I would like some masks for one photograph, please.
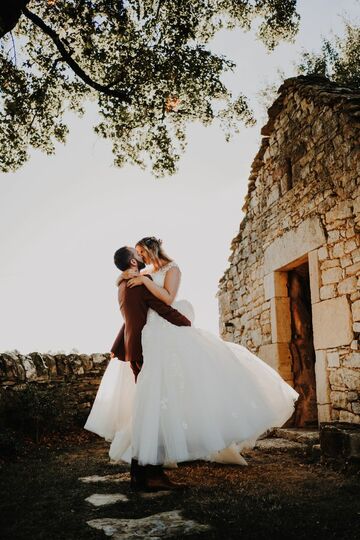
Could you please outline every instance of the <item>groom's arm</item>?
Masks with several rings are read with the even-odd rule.
[[[158,314],[169,322],[177,326],[191,326],[191,322],[183,315],[178,311],[157,298],[148,291],[145,286],[142,286],[144,290],[144,300],[148,307],[156,311]]]
[[[124,338],[125,324],[123,324],[111,348],[110,352],[114,354],[114,356],[121,360],[125,361],[125,351]]]

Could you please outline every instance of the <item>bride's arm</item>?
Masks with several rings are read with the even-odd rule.
[[[143,284],[155,297],[161,300],[168,305],[172,304],[176,296],[179,287],[181,274],[179,268],[174,267],[169,269],[166,273],[164,283],[164,287],[161,287],[155,283],[145,275],[141,275],[133,279],[129,280],[128,286],[131,287]]]
[[[137,270],[133,269],[129,269],[122,272],[121,273],[116,280],[116,285],[119,286],[122,280],[129,279],[133,278],[138,275],[138,274]],[[147,275],[149,274],[149,270],[145,269],[144,269],[140,271],[140,275]]]

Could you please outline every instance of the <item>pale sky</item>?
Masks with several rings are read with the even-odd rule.
[[[181,160],[179,174],[160,180],[134,167],[114,168],[110,143],[97,138],[91,129],[97,120],[89,113],[85,119],[70,117],[70,134],[66,146],[58,145],[56,155],[50,157],[35,151],[28,163],[16,173],[0,175],[0,352],[17,349],[22,353],[77,350],[86,353],[109,351],[122,321],[118,306],[115,280],[119,273],[113,263],[113,253],[123,245],[134,245],[141,237],[153,235],[162,238],[167,253],[178,262],[182,271],[182,282],[178,298],[187,298],[194,306],[196,314],[195,325],[218,334],[218,306],[216,296],[219,280],[228,265],[231,241],[238,231],[251,163],[258,149],[261,138],[260,130],[266,118],[256,95],[263,86],[278,80],[276,69],[280,69],[289,77],[294,75],[293,63],[297,60],[301,49],[319,50],[322,36],[343,35],[343,16],[359,23],[360,5],[358,0],[303,0],[298,3],[302,26],[294,44],[282,43],[270,54],[260,42],[255,40],[255,32],[223,32],[215,38],[213,49],[227,55],[237,63],[237,71],[225,77],[235,94],[242,92],[249,96],[259,121],[255,127],[245,129],[227,144],[219,127],[204,128],[198,125],[189,126],[187,151]]]

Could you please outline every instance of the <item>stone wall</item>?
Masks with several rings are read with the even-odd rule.
[[[35,352],[25,355],[16,352],[0,353],[0,389],[12,388],[20,391],[29,384],[35,384],[43,386],[53,386],[64,382],[71,388],[71,392],[76,399],[79,409],[86,413],[90,408],[95,397],[100,380],[110,358],[110,354],[93,354],[89,355],[83,354],[42,354]]]
[[[284,379],[293,384],[293,369],[290,345],[292,334],[287,278],[287,271],[306,261],[310,275],[312,321],[314,337],[317,404],[320,421],[360,422],[360,172],[360,91],[339,87],[325,78],[300,76],[286,80],[279,89],[279,96],[269,110],[269,119],[261,132],[263,136],[260,149],[253,162],[239,232],[233,241],[229,267],[220,281],[219,290],[220,332],[224,339],[243,344],[280,372]]]

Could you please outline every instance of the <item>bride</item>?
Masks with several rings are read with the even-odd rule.
[[[164,253],[160,240],[153,237],[145,237],[136,244],[136,251],[148,268],[138,276],[131,270],[123,272],[117,280],[117,285],[126,278],[128,287],[144,286],[156,297],[184,314],[193,324],[185,329],[170,324],[150,308],[142,334],[143,365],[136,382],[129,364],[115,358],[110,361],[105,371],[85,427],[111,442],[109,453],[111,460],[130,462],[135,457],[140,464],[162,464],[201,459],[230,463],[247,464],[239,452],[244,448],[252,448],[258,438],[270,428],[282,426],[292,414],[299,395],[276,371],[243,346],[227,342],[204,330],[194,327],[194,315],[192,305],[186,300],[175,301],[180,284],[181,272],[177,264]]]

